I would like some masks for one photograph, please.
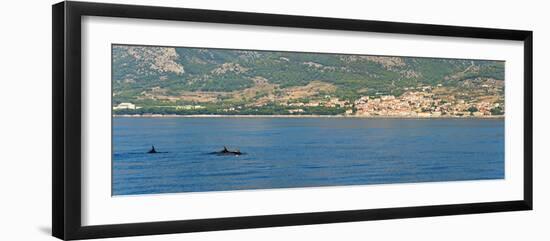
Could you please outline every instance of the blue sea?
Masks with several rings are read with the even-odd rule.
[[[306,187],[432,182],[469,180],[504,179],[504,119],[374,119],[352,118],[134,118],[113,117],[112,195],[124,195],[237,190]],[[242,155],[218,155],[211,153],[222,150],[225,145],[230,150],[240,149]],[[159,153],[147,154],[153,144]]]

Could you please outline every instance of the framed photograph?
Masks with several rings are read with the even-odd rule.
[[[53,4],[53,235],[61,239],[80,239],[329,223],[525,210],[532,210],[532,31],[527,31],[222,11],[78,2]]]

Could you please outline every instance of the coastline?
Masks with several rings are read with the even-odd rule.
[[[166,115],[160,114],[149,114],[145,115],[112,115],[112,117],[117,118],[342,118],[375,119],[503,119],[506,117],[504,115],[492,116],[390,116],[392,115],[386,116],[379,115],[375,116],[366,116],[344,115],[210,115],[206,114],[202,115],[182,115],[170,114]]]

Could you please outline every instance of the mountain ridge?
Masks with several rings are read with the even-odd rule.
[[[427,86],[446,88],[447,92],[461,92],[475,96],[479,96],[478,90],[490,86],[489,95],[498,97],[496,102],[503,104],[504,78],[504,61],[387,56],[290,52],[170,47],[134,46],[128,45],[112,45],[113,106],[126,101],[145,106],[165,106],[171,103],[179,104],[216,103],[220,106],[227,105],[280,105],[302,100],[320,99],[329,96],[351,103],[364,96],[376,97],[385,95],[400,96],[410,90]]]

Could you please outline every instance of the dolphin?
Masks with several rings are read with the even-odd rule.
[[[152,145],[151,151],[150,149],[147,153],[151,154],[158,153],[155,149],[154,145],[153,147]]]
[[[235,151],[228,150],[226,146],[225,147],[224,145],[223,150],[216,152],[212,152],[212,154],[223,155],[234,155],[236,156],[244,154],[238,150],[233,150]]]

